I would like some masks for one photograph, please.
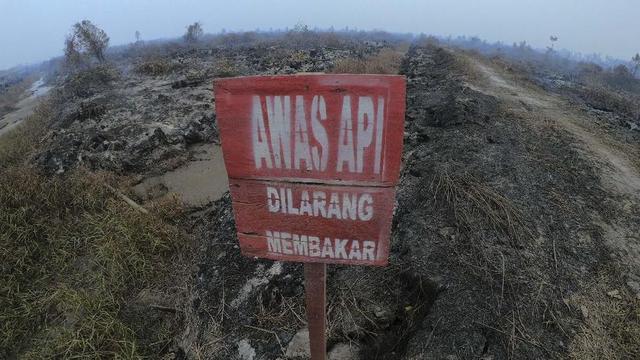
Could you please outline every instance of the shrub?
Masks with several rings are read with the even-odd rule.
[[[236,76],[240,74],[240,71],[233,61],[223,58],[216,61],[213,67],[213,76],[219,78]]]
[[[120,77],[120,74],[117,68],[107,64],[103,64],[76,73],[70,76],[64,84],[64,92],[68,95],[82,97],[82,98],[91,96],[102,90]]]
[[[627,66],[626,66],[622,64],[616,66],[612,69],[614,76],[624,79],[633,77]]]
[[[106,33],[88,20],[84,20],[73,25],[72,31],[67,37],[65,43],[65,58],[68,65],[76,67],[83,59],[83,57],[92,56],[96,58],[100,63],[105,61],[104,53],[109,44],[109,38]]]
[[[599,75],[603,73],[603,68],[599,65],[592,63],[587,62],[583,62],[578,64],[578,71],[580,75],[586,77]]]
[[[579,93],[581,98],[590,106],[598,110],[621,113],[628,116],[635,117],[638,113],[638,106],[624,96],[621,95],[612,90],[605,87],[592,84],[592,85],[583,87]]]
[[[344,58],[336,61],[331,71],[333,73],[363,74],[367,73],[366,68],[365,60],[361,59],[353,58]]]
[[[145,75],[154,76],[159,76],[169,74],[175,70],[174,64],[170,61],[166,59],[162,58],[155,58],[149,59],[136,64],[134,70],[136,73]]]

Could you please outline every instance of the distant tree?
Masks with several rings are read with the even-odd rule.
[[[287,31],[285,39],[291,45],[295,48],[299,49],[310,46],[310,42],[312,33],[308,26],[302,22],[298,22],[292,29]]]
[[[547,46],[547,54],[549,54],[553,53],[555,49],[554,48],[554,43],[558,41],[558,37],[553,35],[552,34],[549,38],[551,42],[551,46]]]
[[[301,22],[298,22],[294,27],[292,31],[294,32],[301,33],[306,33],[310,31],[308,26],[305,24]]]
[[[74,36],[75,35],[68,35],[65,41],[64,56],[66,65],[72,68],[76,67],[82,63],[82,55],[76,46],[76,42]]]
[[[578,68],[581,74],[588,76],[590,76],[602,74],[603,70],[601,66],[594,63],[588,62],[583,62],[578,64]]]
[[[623,79],[630,78],[632,75],[627,66],[626,66],[622,64],[618,65],[613,68],[613,72],[614,76],[620,79]]]
[[[71,63],[81,61],[84,56],[93,56],[100,62],[105,62],[104,52],[108,46],[109,38],[105,32],[93,24],[87,19],[73,25],[72,31],[67,37],[65,41],[65,57],[67,61]]]
[[[190,43],[194,43],[198,41],[202,36],[203,35],[203,31],[202,26],[200,22],[196,22],[192,24],[187,26],[187,30],[183,37],[185,41],[186,42]]]
[[[638,71],[640,68],[640,53],[636,53],[636,54],[632,59],[633,65],[634,67],[632,72],[634,77],[636,76]]]
[[[137,30],[136,29],[135,34],[136,43],[139,43],[141,38],[141,33]]]

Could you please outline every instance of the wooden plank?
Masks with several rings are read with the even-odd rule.
[[[395,203],[395,186],[399,176],[404,127],[405,79],[401,76],[379,75],[297,75],[245,77],[219,80],[215,84],[216,111],[225,163],[229,177],[235,217],[241,249],[244,255],[276,260],[365,265],[386,265],[393,208]]]
[[[215,84],[216,112],[226,166],[230,178],[275,179],[294,181],[303,181],[393,186],[397,183],[402,150],[405,100],[405,80],[402,76],[368,75],[298,75],[291,76],[247,77],[218,80]]]
[[[242,252],[248,256],[263,257],[277,260],[370,265],[385,265],[388,252],[389,238],[395,193],[394,188],[326,185],[250,180],[232,179],[230,186],[237,228]]]
[[[388,248],[384,248],[380,245],[380,249],[384,249],[384,252],[378,252],[378,257],[373,260],[367,259],[334,259],[326,257],[314,256],[287,255],[280,253],[274,253],[267,251],[267,238],[264,236],[251,235],[239,233],[238,236],[243,255],[250,257],[261,258],[280,261],[286,261],[310,263],[340,264],[345,265],[357,265],[380,266],[384,266],[388,265]]]
[[[248,77],[219,80],[214,84],[217,117],[225,163],[230,180],[230,188],[240,247],[244,255],[275,260],[304,262],[307,312],[312,360],[326,359],[326,263],[358,265],[387,265],[391,222],[395,199],[395,189],[399,176],[404,129],[405,79],[400,76],[370,75],[297,75]]]

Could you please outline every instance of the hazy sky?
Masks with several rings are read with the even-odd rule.
[[[228,30],[247,30],[291,27],[300,21],[310,26],[343,28],[380,29],[396,32],[410,32],[440,35],[475,35],[491,41],[501,40],[508,43],[525,40],[537,47],[543,47],[549,44],[549,35],[554,34],[560,38],[556,46],[586,53],[594,52],[627,59],[640,50],[640,0],[422,0],[371,0],[367,1],[347,0],[325,0],[315,1],[293,0],[250,1],[246,0],[208,1],[184,0],[86,0],[0,0],[0,69],[19,64],[41,61],[62,53],[64,39],[72,24],[83,19],[88,19],[104,29],[111,38],[111,45],[133,42],[135,30],[140,30],[143,39],[175,37],[181,35],[189,22],[201,21],[206,32],[217,32],[224,28]]]

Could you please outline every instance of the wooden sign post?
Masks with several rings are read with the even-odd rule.
[[[405,101],[405,80],[403,76],[381,75],[311,75],[239,77],[217,81],[215,85],[216,112],[225,163],[227,169],[239,242],[243,254],[252,257],[305,263],[306,300],[312,359],[324,360],[326,351],[325,328],[326,263],[358,265],[387,265],[390,230],[402,150]]]
[[[326,264],[322,263],[304,263],[306,306],[307,319],[310,341],[310,352],[312,360],[325,360],[326,350],[326,339],[325,335],[326,329]]]

